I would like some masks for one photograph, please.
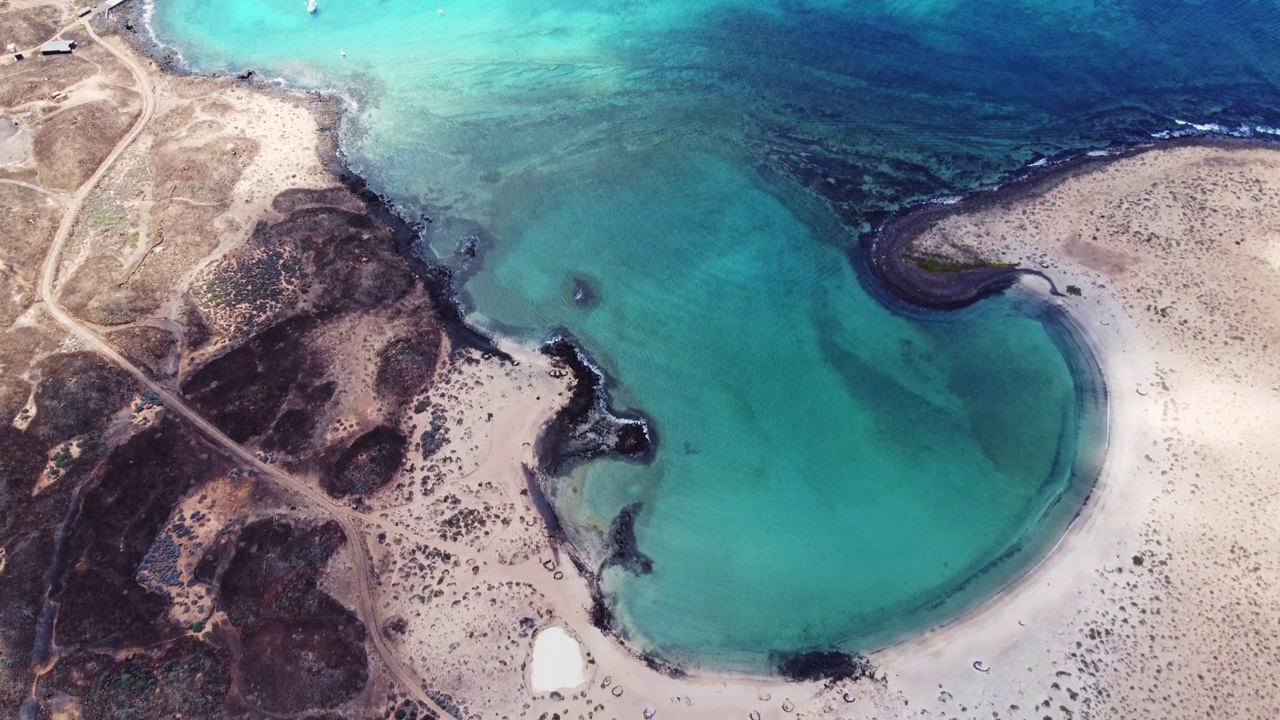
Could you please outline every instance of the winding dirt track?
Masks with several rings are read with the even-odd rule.
[[[186,404],[183,398],[157,383],[88,328],[58,306],[54,292],[55,279],[64,247],[86,198],[119,156],[137,138],[154,114],[156,102],[153,90],[142,67],[130,56],[102,40],[85,20],[60,29],[59,34],[78,25],[83,27],[94,41],[111,53],[131,71],[143,99],[142,112],[132,128],[75,194],[66,200],[67,209],[43,264],[40,285],[41,298],[48,313],[87,346],[130,374],[162,399],[166,408],[182,416],[215,444],[263,475],[272,479],[327,511],[341,526],[347,539],[358,575],[359,615],[384,664],[395,677],[400,687],[443,718],[456,719],[430,699],[423,690],[421,681],[404,668],[386,645],[379,629],[371,587],[371,575],[363,537],[346,508],[334,502],[312,486],[265,462],[227,436]]]
[[[0,178],[0,183],[8,184],[20,187],[41,193],[57,201],[61,204],[65,206],[71,202],[71,198],[64,194],[32,183],[6,178]]]

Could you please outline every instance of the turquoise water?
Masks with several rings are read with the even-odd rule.
[[[482,325],[537,338],[565,326],[616,380],[615,404],[641,408],[654,419],[662,443],[653,465],[593,462],[565,481],[556,501],[585,546],[631,501],[644,503],[636,525],[638,548],[654,560],[652,575],[608,570],[601,581],[632,643],[690,666],[759,669],[776,653],[832,646],[868,650],[944,620],[989,596],[1045,552],[1078,507],[1089,483],[1089,384],[1071,340],[1032,303],[1005,296],[953,314],[904,312],[870,297],[848,259],[860,230],[905,202],[988,184],[1039,156],[1181,130],[1178,120],[1248,129],[1273,122],[1280,57],[1272,51],[1280,10],[1266,3],[1079,2],[732,0],[645,2],[322,0],[314,17],[300,0],[155,0],[155,30],[197,69],[256,69],[304,87],[340,89],[359,104],[344,129],[343,146],[353,167],[413,217],[430,217],[421,250],[463,271],[465,299]],[[572,302],[573,278],[587,279],[600,295],[589,310]],[[456,250],[470,235],[481,239],[482,258],[470,264]]]

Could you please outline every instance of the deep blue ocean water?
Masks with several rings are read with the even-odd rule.
[[[615,404],[640,408],[653,418],[663,441],[653,465],[595,461],[563,481],[556,503],[587,547],[625,504],[644,503],[636,525],[638,547],[655,561],[649,576],[609,569],[601,581],[632,643],[692,667],[762,669],[776,653],[818,648],[871,649],[952,617],[988,597],[1042,555],[1076,512],[1091,482],[1090,385],[1072,341],[1033,303],[1010,295],[950,314],[905,312],[873,300],[849,260],[859,236],[882,214],[911,202],[985,186],[1044,156],[1195,130],[1185,122],[1251,132],[1277,124],[1280,5],[1257,2],[902,0],[623,1],[505,0],[323,0],[313,17],[302,0],[154,0],[154,31],[198,70],[253,68],[299,87],[339,90],[358,103],[344,127],[343,146],[352,167],[412,218],[431,217],[420,251],[464,271],[463,298],[479,325],[534,339],[565,326],[616,380]],[[572,300],[575,279],[595,287],[600,303],[585,309]],[[458,249],[475,236],[484,254],[471,264]]]

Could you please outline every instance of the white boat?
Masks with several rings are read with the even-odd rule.
[[[314,13],[317,8],[317,0],[309,0],[307,7],[307,13]]]

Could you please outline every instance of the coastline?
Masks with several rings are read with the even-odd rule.
[[[151,18],[151,0],[134,0],[124,6],[127,19],[109,20],[118,37],[126,41],[134,51],[158,64],[162,71],[182,76],[235,79],[253,90],[304,108],[315,117],[320,130],[318,154],[323,167],[349,192],[367,202],[373,217],[394,230],[398,251],[422,282],[436,307],[453,347],[471,348],[507,361],[514,359],[500,348],[494,337],[465,320],[468,311],[456,282],[457,270],[442,262],[432,263],[419,252],[417,240],[425,228],[422,222],[407,218],[392,200],[370,189],[366,181],[350,167],[340,142],[345,116],[359,104],[343,92],[291,88],[284,80],[270,80],[252,71],[203,73],[189,66],[179,52],[156,37]],[[567,330],[559,328],[549,331],[541,352],[571,367],[578,389],[569,407],[552,422],[552,431],[560,435],[564,450],[540,441],[540,450],[550,458],[540,463],[540,470],[549,474],[562,474],[578,462],[609,454],[640,463],[651,462],[657,447],[656,431],[651,420],[637,409],[616,410],[608,393],[614,382]],[[597,438],[596,447],[585,437],[594,431],[618,435],[612,444],[608,438]],[[127,28],[137,22],[146,32]]]
[[[1230,592],[1230,581],[1205,575],[1197,566],[1220,551],[1213,543],[1190,541],[1209,518],[1241,513],[1240,499],[1218,506],[1194,499],[1203,492],[1200,477],[1213,477],[1222,493],[1238,487],[1223,468],[1237,463],[1267,477],[1257,459],[1182,449],[1225,424],[1249,436],[1265,429],[1215,408],[1209,399],[1232,393],[1239,378],[1268,372],[1256,339],[1274,331],[1258,307],[1274,307],[1280,294],[1250,258],[1270,254],[1266,192],[1240,193],[1241,178],[1275,190],[1277,148],[1272,142],[1186,139],[1128,151],[1117,159],[1039,171],[1029,184],[990,192],[927,214],[937,225],[916,225],[923,236],[902,237],[910,246],[953,258],[972,257],[1038,265],[1053,281],[1026,276],[1018,287],[1062,308],[1079,326],[1112,390],[1107,453],[1098,484],[1084,511],[1050,553],[1018,582],[966,617],[874,656],[910,705],[945,706],[942,696],[975,707],[1009,708],[996,699],[1025,707],[1047,696],[1071,710],[1098,717],[1203,717],[1217,695],[1217,711],[1249,717],[1275,708],[1277,699],[1262,692],[1249,697],[1250,682],[1214,670],[1214,682],[1235,688],[1234,696],[1202,689],[1186,668],[1208,677],[1207,652],[1248,676],[1235,659],[1251,655],[1239,638],[1248,627],[1202,611],[1217,593]],[[1224,307],[1240,307],[1230,324],[1242,326],[1230,370],[1203,360],[1219,354],[1206,343],[1207,320]],[[1168,324],[1165,312],[1152,312],[1151,296],[1176,288],[1181,324]],[[1161,698],[1148,683],[1156,676],[1169,683],[1176,674],[1186,686]],[[1236,226],[1223,210],[1254,207],[1259,219]],[[1253,405],[1261,417],[1276,417],[1275,388]],[[1177,634],[1205,636],[1201,643],[1174,648],[1159,639]],[[1253,510],[1235,531],[1267,538]],[[1224,234],[1241,239],[1210,252],[1205,246]],[[1053,295],[1053,285],[1080,288],[1080,295]],[[1276,643],[1274,635],[1265,632],[1249,642]],[[1206,251],[1218,255],[1211,265],[1203,265]],[[1196,590],[1178,592],[1193,577]],[[1274,568],[1274,556],[1257,567]],[[1170,501],[1183,507],[1170,514]]]
[[[110,24],[132,50],[156,63],[161,72],[186,77],[224,80],[308,111],[320,126],[316,150],[323,168],[347,191],[366,202],[372,218],[392,229],[399,254],[423,284],[436,309],[449,343],[449,353],[465,383],[491,383],[499,378],[491,362],[505,369],[502,374],[546,374],[560,385],[567,373],[572,390],[564,403],[533,402],[527,398],[513,409],[524,429],[510,436],[536,439],[537,452],[512,448],[512,458],[520,455],[519,465],[534,476],[528,482],[545,484],[580,463],[609,454],[630,462],[649,463],[656,453],[657,437],[651,420],[638,410],[615,410],[608,394],[613,381],[565,329],[554,330],[536,349],[507,338],[488,335],[466,321],[463,301],[454,285],[455,270],[442,263],[432,264],[415,250],[415,240],[423,228],[402,216],[392,201],[369,189],[366,182],[348,166],[340,144],[341,122],[354,105],[340,94],[290,88],[284,81],[271,80],[252,71],[202,73],[187,66],[179,54],[147,33],[125,30],[126,20],[113,19]],[[605,619],[595,573],[573,547],[560,547],[556,530],[548,527],[552,557],[527,571],[528,560],[516,564],[510,575],[529,587],[539,587],[545,604],[569,617],[565,605],[572,604],[591,614],[591,623],[571,623],[571,633],[582,642],[582,631],[594,626],[602,632],[596,642],[586,642],[588,658],[606,656],[616,649],[615,663],[626,666],[634,663],[669,680],[682,681],[688,676],[678,669],[620,643]],[[559,558],[563,548],[578,575],[587,599],[573,603],[545,586],[550,575],[558,582],[563,575]],[[443,708],[466,712],[467,699],[447,697],[435,700]],[[502,688],[477,686],[474,701],[484,705]],[[132,22],[143,22],[148,5],[133,2],[128,6]],[[354,605],[355,601],[339,585],[328,588],[336,597]],[[466,427],[482,422],[464,410]],[[541,700],[555,702],[560,693],[542,694]],[[531,502],[546,522],[543,510],[532,497]],[[627,704],[647,702],[644,698],[631,697]],[[388,614],[400,618],[394,607],[386,607]],[[614,684],[612,697],[616,700],[620,686]],[[744,700],[733,700],[729,707],[739,706]],[[505,474],[515,477],[512,463]],[[466,405],[466,391],[457,398]],[[380,498],[367,498],[377,507]],[[775,684],[783,681],[775,678],[765,681]]]
[[[1124,486],[1131,477],[1131,459],[1140,444],[1135,428],[1142,424],[1126,394],[1113,391],[1106,397],[1105,440],[1097,449],[1102,461],[1085,500],[1064,529],[1034,562],[987,600],[940,625],[869,655],[889,680],[890,697],[879,699],[904,717],[916,717],[905,708],[948,704],[943,698],[965,698],[962,702],[991,701],[1028,696],[1060,680],[1057,659],[1050,660],[1051,670],[1044,669],[1046,650],[1068,655],[1068,646],[1054,647],[1079,607],[1065,612],[1063,592],[1079,595],[1082,587],[1090,586],[1097,569],[1122,560],[1107,544],[1124,547],[1138,541],[1137,529],[1130,524],[1135,507],[1124,507],[1134,488]],[[1131,387],[1136,382],[1132,357],[1142,351],[1125,343],[1119,322],[1107,320],[1118,331],[1101,336],[1090,327],[1121,308],[1102,304],[1091,311],[1062,311],[1076,336],[1098,363],[1101,375],[1110,388]],[[1024,292],[1047,304],[1058,300],[1044,281],[1020,281],[1009,292]],[[1032,673],[1048,673],[1050,680]],[[1016,701],[1002,707],[1023,706]],[[1055,629],[1046,637],[1046,625]]]
[[[981,212],[1041,195],[1066,182],[1121,160],[1155,150],[1185,147],[1211,147],[1229,149],[1280,148],[1280,136],[1240,137],[1205,130],[1198,133],[1120,145],[1104,151],[1082,149],[1065,152],[1053,159],[1042,159],[1011,172],[992,186],[973,189],[959,197],[949,196],[907,205],[886,217],[861,237],[850,258],[859,271],[865,288],[884,303],[891,303],[895,309],[904,309],[900,303],[919,309],[932,310],[958,309],[1008,290],[1026,276],[1037,276],[1049,283],[1049,295],[1061,297],[1061,292],[1050,277],[1035,267],[995,267],[992,260],[966,251],[949,259],[966,269],[931,271],[919,266],[909,248],[915,238],[937,222],[951,216]]]
[[[1076,566],[1082,564],[1079,555],[1071,555],[1086,541],[1079,535],[1118,533],[1122,530],[1129,532],[1133,528],[1112,528],[1109,519],[1101,516],[1104,506],[1119,502],[1116,498],[1126,492],[1115,486],[1117,480],[1125,475],[1123,466],[1112,465],[1108,472],[1111,481],[1092,496],[1086,509],[1072,525],[1072,529],[1044,559],[1015,584],[977,609],[915,640],[908,641],[879,652],[873,656],[884,672],[891,673],[891,688],[896,692],[907,694],[920,693],[922,697],[929,698],[938,694],[935,686],[939,677],[948,678],[950,670],[939,670],[931,664],[928,669],[910,667],[926,656],[938,661],[940,655],[952,659],[962,658],[966,653],[973,654],[982,647],[991,643],[990,638],[972,638],[957,640],[956,635],[971,636],[984,627],[989,629],[1007,619],[1014,610],[1036,602],[1048,603],[1054,599],[1059,591],[1055,586],[1051,591],[1040,587],[1036,584],[1047,576],[1058,577],[1068,574],[1087,582],[1094,569],[1083,570]],[[1097,351],[1103,360],[1103,368],[1116,387],[1123,387],[1126,380],[1138,382],[1133,372],[1132,355],[1142,353],[1139,348],[1124,341],[1125,335],[1119,331],[1120,322],[1112,322],[1108,334],[1097,339]],[[966,206],[964,199],[955,205],[945,206],[946,212],[939,212],[938,218],[992,209],[1000,205],[1020,201],[1039,194],[1017,185],[1013,184],[1000,186],[1012,189],[998,200],[993,196],[983,196],[981,191],[968,197],[981,197],[987,200],[986,204],[977,201]],[[1129,155],[1096,158],[1097,164],[1091,163],[1095,158],[1084,156],[1078,165],[1069,167],[1049,166],[1041,177],[1038,170],[1033,171],[1046,183],[1042,191],[1046,192],[1088,169],[1098,169]],[[731,679],[735,686],[750,688],[761,686],[772,688],[772,692],[806,693],[813,689],[779,684],[770,679],[742,677]],[[955,684],[947,680],[949,687],[970,687],[975,676],[980,679],[997,678],[1001,675],[976,674],[969,664],[961,662],[955,671]],[[1095,320],[1123,317],[1124,312],[1118,304],[1110,308],[1103,303],[1093,308],[1097,315],[1081,317],[1091,328]],[[1110,422],[1113,429],[1126,424],[1125,418],[1129,418],[1128,427],[1137,423],[1132,417],[1137,411],[1127,406],[1122,412],[1119,408],[1112,411],[1117,420]],[[596,658],[610,657],[607,644],[612,639],[606,638],[603,646],[596,638],[589,638],[587,643]],[[658,697],[662,693],[681,686],[657,682],[640,681],[639,687],[646,687]],[[262,81],[256,84],[255,91],[264,91],[296,97],[296,93]],[[1114,450],[1107,455],[1113,456],[1115,447],[1122,445],[1136,448],[1136,439],[1124,435],[1107,440]],[[691,681],[694,686],[703,688],[720,683],[722,678],[711,675],[704,678],[695,678]],[[451,292],[448,277],[427,281],[428,287],[438,287],[437,292]],[[1040,290],[1050,302],[1064,302],[1061,297],[1054,296],[1052,292]],[[1093,559],[1100,561],[1122,559],[1104,552]],[[560,608],[565,618],[579,618],[580,613]],[[621,667],[630,667],[634,664],[613,656],[612,661]],[[1028,277],[1017,281],[1034,288],[1039,281]],[[1182,144],[1188,145],[1214,144],[1214,141],[1190,140]],[[1005,649],[1009,662],[994,667],[1014,665],[1012,650]],[[739,708],[733,702],[718,705],[721,711]],[[994,632],[1005,634],[1001,637],[1012,637],[1010,628],[1000,628]],[[337,133],[321,135],[326,141],[337,142]],[[322,151],[322,156],[340,164],[340,155],[326,155]],[[569,590],[564,599],[579,597],[581,593]],[[329,111],[339,115],[342,109],[334,105]],[[1259,142],[1223,140],[1230,144]],[[1171,147],[1177,147],[1183,141],[1168,141]],[[1134,155],[1146,152],[1148,148],[1134,149]],[[358,184],[358,179],[348,173],[351,182]],[[390,215],[394,215],[389,206],[383,205]],[[761,697],[769,691],[762,690],[756,697]],[[1156,149],[1163,149],[1167,146],[1161,142]],[[1125,539],[1136,537],[1131,532]],[[643,698],[634,700],[643,705]],[[1064,174],[1055,176],[1054,170]],[[957,690],[947,690],[958,695]],[[634,693],[627,696],[629,702]],[[362,192],[369,193],[360,185]],[[913,707],[920,703],[912,702]]]

